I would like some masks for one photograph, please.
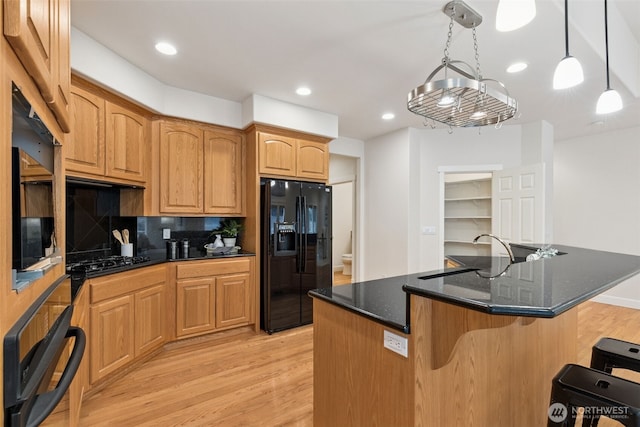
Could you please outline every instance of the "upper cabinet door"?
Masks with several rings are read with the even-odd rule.
[[[203,182],[202,178],[203,162],[203,132],[193,127],[177,123],[160,122],[160,213],[203,213]]]
[[[205,213],[244,215],[244,186],[243,177],[244,141],[243,136],[205,130],[204,135],[204,209]]]
[[[316,180],[326,180],[328,177],[328,161],[329,157],[328,148],[328,144],[324,143],[302,140],[298,140],[297,159],[297,171],[296,176],[302,178],[308,178]]]
[[[291,177],[296,177],[296,139],[288,137],[259,132],[259,171],[262,174],[286,176]]]
[[[107,101],[105,106],[106,118],[106,175],[112,177],[145,183],[146,177],[145,158],[148,158],[146,139],[148,123],[144,117]]]
[[[28,73],[32,76],[45,101],[50,105],[56,116],[62,129],[67,133],[70,129],[66,104],[68,100],[69,80],[66,76],[69,72],[69,7],[68,0],[4,0],[4,34]]]
[[[53,87],[53,99],[49,105],[62,129],[65,132],[70,132],[70,125],[69,110],[71,81],[70,60],[70,0],[55,0],[56,8],[56,17],[55,21],[57,25],[56,38],[54,45],[55,51],[52,58],[54,62],[52,67]]]
[[[105,172],[104,109],[104,100],[98,96],[78,88],[73,87],[71,94],[71,101],[72,131],[64,148],[67,170],[103,176]]]

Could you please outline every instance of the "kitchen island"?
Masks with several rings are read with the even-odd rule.
[[[466,264],[456,268],[383,279],[309,292],[314,299],[314,426],[352,425],[435,426],[535,426],[546,425],[551,379],[564,364],[577,362],[577,305],[640,272],[640,257],[573,247],[554,245],[563,255],[510,265],[509,259],[488,257],[465,259]],[[385,331],[397,335],[387,342],[405,356],[384,348]]]

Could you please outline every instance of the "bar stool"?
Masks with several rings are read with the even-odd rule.
[[[637,344],[612,338],[605,337],[600,339],[592,348],[592,353],[590,367],[611,374],[614,367],[615,368],[629,369],[640,373],[640,346]],[[595,416],[591,422],[591,427],[597,427],[599,420],[599,416]]]
[[[604,372],[574,364],[568,364],[563,367],[554,378],[552,383],[551,402],[549,409],[548,427],[561,425],[570,427],[575,426],[577,410],[580,407],[586,408],[583,415],[583,426],[591,426],[595,416],[605,415],[617,421],[628,427],[640,427],[640,384],[614,376]]]
[[[602,338],[592,347],[591,368],[603,371],[611,374],[613,368],[622,368],[640,372],[640,345],[633,343],[611,338]]]

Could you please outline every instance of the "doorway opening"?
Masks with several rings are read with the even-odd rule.
[[[331,155],[330,162],[330,182],[332,186],[332,249],[334,280],[334,285],[348,284],[356,282],[358,257],[357,244],[356,204],[357,196],[357,158],[338,155]]]
[[[492,227],[492,173],[444,173],[444,258],[448,255],[460,255],[483,256],[491,255],[491,242],[484,241],[474,244],[473,240],[478,235],[491,233]]]

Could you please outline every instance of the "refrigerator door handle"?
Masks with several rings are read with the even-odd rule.
[[[296,273],[301,273],[303,268],[302,249],[303,240],[302,239],[303,228],[304,224],[302,220],[303,219],[302,206],[302,197],[298,196],[296,198],[296,208],[297,236],[296,235],[298,244],[296,257]]]
[[[307,203],[306,196],[302,196],[302,218],[303,222],[302,222],[304,229],[302,245],[302,272],[306,272],[306,264],[308,239],[307,220]]]

